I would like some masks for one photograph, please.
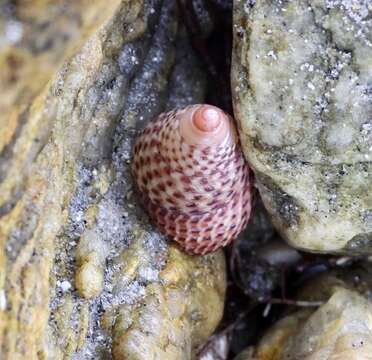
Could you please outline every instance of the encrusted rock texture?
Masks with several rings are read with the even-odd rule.
[[[232,87],[235,117],[239,123],[241,139],[245,154],[255,172],[258,189],[276,227],[282,235],[295,247],[314,252],[360,254],[372,253],[372,77],[372,9],[370,1],[362,0],[271,1],[267,0],[248,1],[234,0],[234,43],[232,67]]]
[[[178,18],[176,2],[172,0],[82,1],[55,1],[3,2],[0,6],[0,62],[2,69],[0,76],[0,254],[0,359],[193,359],[198,349],[214,331],[223,313],[226,280],[224,256],[221,251],[201,258],[184,254],[156,231],[139,205],[133,186],[130,170],[132,144],[137,133],[145,124],[162,111],[204,101],[205,80]]]

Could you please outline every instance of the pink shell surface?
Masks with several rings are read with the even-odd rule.
[[[161,231],[177,242],[188,252],[196,254],[204,254],[215,251],[233,241],[248,222],[251,210],[251,194],[250,171],[239,145],[234,142],[220,146],[190,145],[183,140],[179,130],[179,117],[186,109],[164,113],[146,127],[136,141],[132,166],[133,175],[139,190],[143,198],[144,205],[152,219]]]

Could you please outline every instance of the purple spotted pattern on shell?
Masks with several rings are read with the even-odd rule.
[[[137,187],[142,195],[144,204],[149,214],[161,231],[177,242],[188,252],[196,254],[204,254],[212,252],[234,240],[249,220],[251,209],[251,194],[250,171],[242,153],[232,119],[220,109],[210,105],[192,105],[180,110],[161,114],[143,130],[135,144],[132,170]]]

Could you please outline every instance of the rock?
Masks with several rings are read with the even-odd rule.
[[[233,243],[234,249],[230,264],[232,264],[232,275],[235,281],[248,297],[261,301],[272,297],[273,292],[283,284],[283,278],[284,274],[292,270],[302,259],[300,253],[290,246],[277,236],[271,223],[268,214],[259,198],[255,202],[254,210],[248,225],[244,231],[239,236],[235,243]]]
[[[176,2],[172,0],[138,1],[116,1],[76,2],[70,7],[66,2],[30,2],[10,7],[19,26],[24,27],[23,36],[13,44],[16,34],[0,39],[0,59],[7,59],[7,54],[21,51],[26,60],[19,67],[9,66],[10,71],[19,71],[22,76],[14,76],[2,90],[0,128],[0,243],[5,251],[0,251],[0,357],[4,359],[19,358],[77,359],[138,358],[139,354],[133,343],[139,333],[147,343],[143,345],[149,359],[159,353],[169,357],[174,352],[190,359],[215,329],[222,315],[226,282],[224,259],[221,251],[201,259],[182,254],[154,229],[140,206],[134,190],[130,170],[132,144],[137,131],[161,111],[203,101],[205,90],[205,79],[179,21]],[[147,306],[153,310],[158,323],[144,310]],[[161,333],[146,330],[158,327],[163,326]],[[6,27],[7,19],[1,18],[0,28]]]
[[[146,287],[141,301],[118,308],[118,315],[113,327],[113,334],[114,338],[113,351],[115,359],[148,359],[152,358],[167,359],[190,359],[192,353],[196,353],[200,346],[206,342],[209,334],[214,331],[220,320],[223,312],[225,284],[225,270],[223,263],[222,254],[215,256],[211,255],[192,258],[176,248],[171,248],[167,265],[160,273],[161,284],[154,283]],[[217,276],[211,272],[216,270]]]
[[[229,349],[229,344],[230,344],[229,340],[228,335],[222,332],[221,334],[214,335],[198,355],[197,360],[223,360],[228,359]]]
[[[16,6],[9,0],[5,0],[0,3],[0,65],[2,70],[0,76],[0,91],[2,95],[0,101],[0,126],[2,130],[0,141],[0,149],[5,146],[16,129],[18,117],[17,113],[26,110],[29,104],[55,74],[56,70],[60,67],[64,59],[82,45],[91,33],[93,28],[97,28],[110,18],[119,5],[119,1],[110,2],[110,7],[105,1],[99,0],[94,3],[87,3],[81,0],[75,1],[67,6],[65,1],[45,1],[41,2],[29,1]],[[20,116],[20,120],[26,120]]]
[[[307,299],[313,301],[325,301],[318,309],[304,308],[291,313],[280,320],[262,337],[256,347],[251,347],[238,356],[236,360],[293,360],[302,358],[308,360],[345,359],[370,359],[372,348],[372,320],[372,306],[368,297],[371,287],[370,274],[357,270],[354,274],[338,272],[323,275],[312,281],[306,286],[299,295],[300,300]]]
[[[255,172],[258,189],[276,227],[291,245],[304,250],[325,253],[372,253],[372,165],[372,125],[371,121],[372,103],[371,83],[372,79],[372,34],[371,7],[367,1],[338,1],[318,0],[310,2],[299,0],[289,2],[255,1],[236,1],[234,11],[234,42],[232,76],[232,86],[235,115],[240,125],[240,134],[245,154]]]

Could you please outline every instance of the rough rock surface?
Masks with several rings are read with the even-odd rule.
[[[8,64],[7,72],[1,72],[0,135],[0,359],[111,359],[192,359],[197,349],[211,334],[222,316],[226,280],[223,254],[219,252],[205,257],[194,257],[183,254],[174,245],[170,245],[149,223],[136,198],[130,173],[130,160],[133,140],[139,129],[161,111],[203,101],[205,81],[178,19],[176,4],[174,0],[122,1],[73,2],[57,1],[3,2],[1,7],[10,13],[0,19],[0,63]]]
[[[235,360],[291,360],[304,359],[308,360],[371,359],[372,349],[372,306],[370,300],[370,290],[371,284],[369,272],[357,268],[355,272],[349,273],[335,272],[323,275],[311,281],[298,295],[300,299],[323,301],[325,303],[315,310],[308,308],[304,308],[286,316],[275,324],[261,339],[257,347],[248,349],[239,355]]]
[[[232,79],[232,86],[235,115],[240,125],[240,134],[245,153],[255,173],[259,191],[277,229],[295,247],[316,252],[372,253],[372,90],[372,10],[370,1],[362,0],[271,1],[267,0],[235,0],[234,15],[234,41]]]

